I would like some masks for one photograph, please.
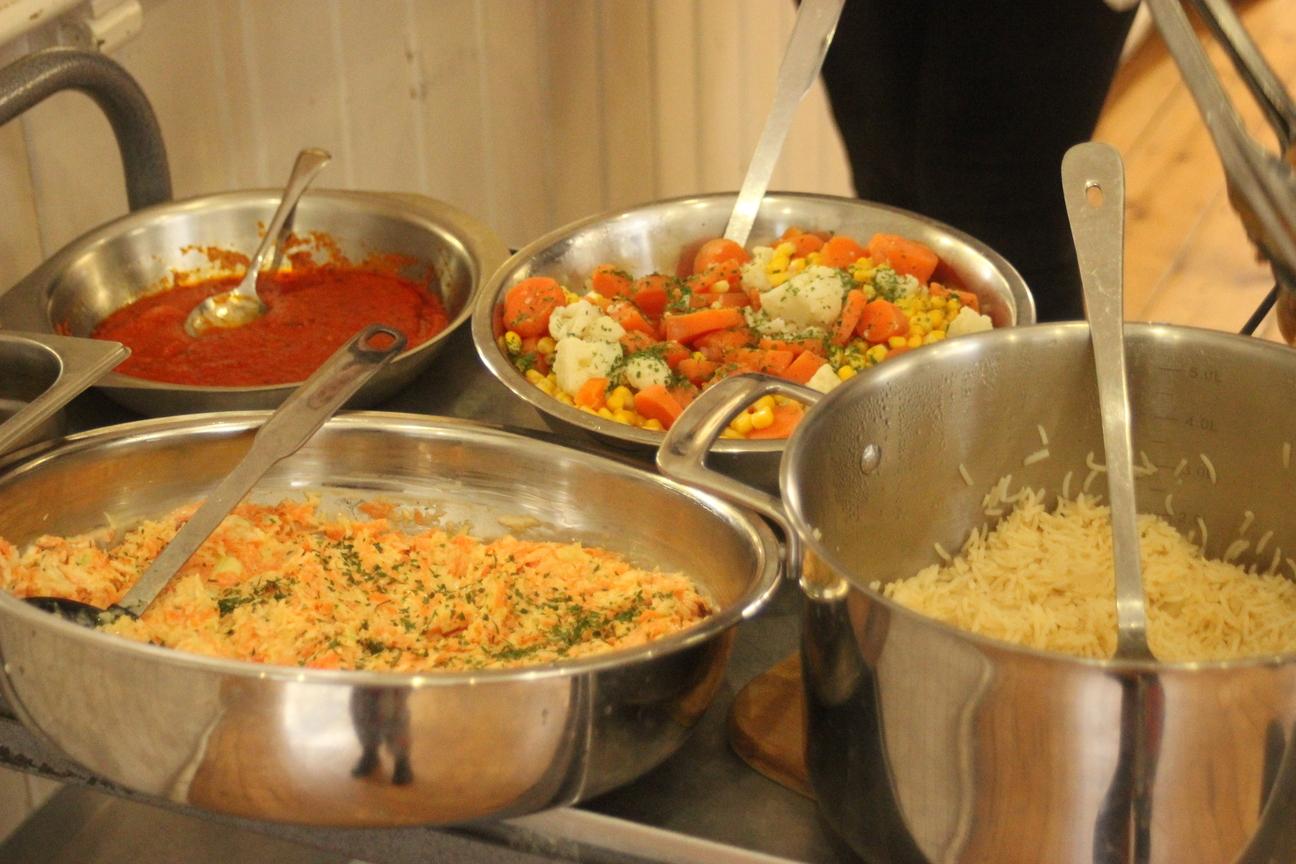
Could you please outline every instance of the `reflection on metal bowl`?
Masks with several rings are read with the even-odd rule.
[[[256,245],[258,228],[268,220],[278,200],[279,191],[257,190],[216,194],[148,207],[95,229],[66,246],[0,297],[0,328],[87,336],[105,316],[147,292],[169,283],[173,273],[227,275],[229,266],[208,256],[207,249],[251,251]],[[439,335],[403,353],[353,398],[349,407],[373,406],[409,383],[430,364],[448,335],[469,318],[481,285],[507,255],[507,248],[489,229],[459,210],[423,196],[312,190],[299,203],[292,227],[298,235],[325,234],[331,249],[353,262],[375,255],[398,257],[410,261],[399,273],[422,283],[430,270],[451,321]],[[274,408],[292,391],[296,383],[269,386],[219,387],[166,384],[111,372],[97,385],[115,400],[147,416],[203,411]]]
[[[588,414],[560,402],[532,385],[497,346],[493,316],[511,285],[532,275],[550,275],[577,291],[597,265],[612,262],[636,274],[659,272],[674,274],[681,251],[702,239],[722,235],[735,201],[731,193],[655,202],[578,221],[535,240],[506,261],[491,278],[476,302],[472,326],[473,340],[487,368],[517,396],[534,406],[551,426],[561,431],[588,435],[614,446],[644,453],[657,449],[662,435]],[[924,243],[937,252],[942,263],[936,279],[957,282],[977,294],[984,310],[998,327],[1034,323],[1034,302],[1022,278],[1007,261],[979,241],[938,222],[916,214],[855,199],[778,192],[766,194],[751,233],[753,245],[778,237],[787,227],[845,233],[866,240],[878,231],[896,233]],[[719,440],[712,451],[716,466],[767,486],[774,486],[782,440]]]
[[[1296,655],[1265,656],[1227,662],[1157,663],[1088,660],[1032,650],[961,631],[900,606],[869,586],[912,575],[938,560],[935,544],[954,551],[987,519],[983,495],[1003,476],[1038,489],[1079,491],[1088,475],[1087,458],[1103,452],[1088,328],[1079,322],[983,333],[934,346],[925,358],[902,357],[822,398],[789,441],[783,464],[781,502],[755,498],[743,502],[775,509],[802,546],[803,654],[807,703],[807,761],[815,795],[828,822],[868,860],[1105,862],[1156,861],[1192,863],[1296,861]],[[1160,514],[1185,534],[1206,525],[1209,557],[1223,558],[1245,520],[1253,540],[1269,536],[1240,553],[1235,563],[1265,571],[1296,549],[1296,523],[1291,512],[1293,422],[1290,403],[1274,395],[1296,390],[1296,364],[1288,348],[1243,337],[1189,328],[1126,325],[1134,445],[1159,469],[1137,480],[1139,511]],[[663,466],[671,476],[708,486],[693,476],[704,441],[681,446],[693,423],[686,412],[665,452],[690,456]],[[704,413],[725,393],[718,387],[695,404]],[[1047,459],[1027,459],[1041,450],[1041,426],[1047,437]]]
[[[634,562],[687,572],[708,589],[720,611],[690,629],[642,646],[545,667],[415,675],[298,669],[219,660],[145,645],[74,626],[6,595],[0,596],[0,688],[26,726],[91,770],[134,790],[215,811],[274,821],[335,826],[442,824],[574,803],[638,777],[678,749],[722,683],[736,624],[765,605],[778,577],[777,543],[766,524],[704,495],[616,462],[461,421],[392,414],[356,413],[331,420],[303,449],[272,470],[251,497],[267,502],[308,490],[320,493],[323,508],[375,497],[437,506],[446,520],[484,538],[503,534],[507,525],[536,524],[521,536],[605,545]],[[60,447],[14,465],[0,480],[0,535],[20,545],[43,533],[70,534],[159,514],[207,492],[239,458],[265,415],[236,413],[143,421],[72,436]],[[626,519],[626,500],[636,501],[634,519]]]

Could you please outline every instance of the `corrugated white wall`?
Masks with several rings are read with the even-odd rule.
[[[137,77],[155,105],[170,153],[176,196],[281,183],[299,147],[321,145],[335,154],[319,185],[419,192],[456,204],[489,223],[513,246],[582,215],[658,197],[736,188],[764,117],[795,6],[788,0],[550,0],[158,0],[145,3],[144,31],[112,55]],[[108,127],[86,97],[61,93],[0,132],[0,182],[8,216],[0,227],[0,285],[9,285],[34,263],[84,231],[126,211],[120,169]],[[848,171],[821,89],[807,96],[773,185],[777,188],[850,194]]]
[[[494,227],[511,247],[583,215],[661,197],[737,188],[764,119],[781,55],[796,12],[790,0],[164,0],[144,0],[144,30],[112,54],[139,80],[156,108],[168,148],[176,197],[282,183],[298,148],[324,146],[335,156],[318,185],[422,193],[459,206]],[[74,237],[126,212],[119,158],[108,125],[86,97],[66,92],[0,129],[0,291]],[[802,104],[772,186],[778,189],[851,195],[848,168],[820,86]],[[0,838],[6,834],[50,788],[0,770]],[[51,40],[49,29],[0,47],[0,65]]]

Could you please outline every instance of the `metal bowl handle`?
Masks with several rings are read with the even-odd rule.
[[[769,375],[753,373],[725,378],[706,390],[689,405],[667,432],[657,452],[656,463],[663,474],[682,483],[698,488],[755,511],[775,523],[785,539],[786,551],[785,576],[799,578],[801,556],[797,537],[779,497],[708,468],[705,463],[708,452],[734,417],[753,401],[770,394],[783,395],[813,406],[824,396],[817,391]]]

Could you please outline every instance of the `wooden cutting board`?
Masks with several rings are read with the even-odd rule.
[[[740,757],[758,772],[804,796],[813,798],[804,757],[804,692],[799,652],[786,658],[748,683],[736,696],[728,717],[728,733],[731,746]]]

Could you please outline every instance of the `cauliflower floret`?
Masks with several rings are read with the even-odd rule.
[[[580,337],[587,327],[600,316],[600,309],[586,300],[579,300],[573,303],[555,309],[551,315],[549,323],[549,335],[557,341],[570,336]]]
[[[840,271],[822,266],[813,266],[794,276],[781,285],[761,294],[761,308],[772,318],[780,318],[798,328],[830,325],[840,313],[846,287]]]
[[[554,310],[550,318],[549,327],[550,336],[557,341],[571,336],[588,341],[609,342],[616,342],[623,336],[625,331],[621,325],[609,316],[603,314],[599,307],[583,299]]]
[[[763,336],[778,339],[822,339],[827,338],[827,331],[820,327],[800,327],[781,318],[772,318],[763,310],[755,310],[747,306],[744,310],[744,315],[747,325]]]
[[[645,351],[633,354],[627,359],[624,369],[624,374],[627,382],[638,391],[653,385],[667,386],[671,383],[672,374],[669,366],[664,359],[653,353]]]
[[[976,313],[971,307],[963,306],[954,319],[949,322],[946,333],[947,337],[952,337],[994,329],[990,316]]]
[[[824,362],[805,384],[810,388],[826,394],[842,383],[830,364]]]
[[[766,246],[756,246],[751,251],[751,258],[741,266],[742,282],[743,287],[747,289],[754,289],[763,293],[770,290],[771,286],[768,279],[767,268],[774,255],[774,249]]]
[[[587,341],[573,336],[568,336],[558,340],[553,368],[559,388],[574,395],[589,378],[608,376],[622,357],[622,347],[616,342]]]
[[[893,302],[915,296],[919,293],[921,286],[917,278],[910,274],[900,275],[888,266],[883,266],[876,269],[873,276],[873,283],[875,291],[884,298]]]

